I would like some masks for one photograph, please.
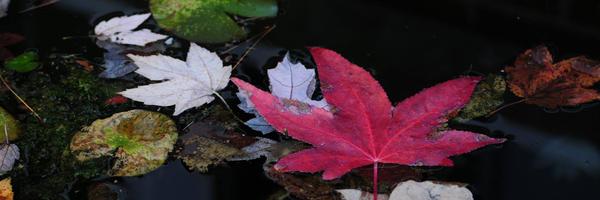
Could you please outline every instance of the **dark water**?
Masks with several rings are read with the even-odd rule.
[[[353,62],[371,70],[395,103],[426,87],[465,74],[499,73],[504,66],[511,64],[519,53],[538,44],[547,44],[558,60],[582,54],[600,60],[600,2],[593,1],[547,0],[521,1],[459,0],[443,2],[430,0],[406,3],[393,3],[389,1],[345,0],[286,0],[281,3],[282,13],[275,21],[277,26],[237,70],[233,76],[243,76],[257,84],[264,84],[265,67],[273,67],[275,56],[281,55],[284,49],[301,49],[307,46],[321,46],[336,50]],[[598,199],[597,190],[600,186],[600,106],[591,103],[584,108],[566,109],[550,112],[531,105],[518,105],[504,110],[488,121],[477,121],[458,127],[473,129],[496,136],[511,138],[504,146],[486,148],[455,158],[456,167],[440,170],[444,180],[468,183],[477,199],[494,200],[545,199]],[[160,169],[141,177],[118,179],[116,184],[126,187],[128,199],[264,199],[278,187],[263,176],[260,161],[231,163],[227,166],[213,169],[207,174],[188,172],[179,161],[171,161]],[[128,14],[147,11],[145,1],[105,0],[62,0],[57,4],[25,14],[15,15],[0,20],[0,30],[17,32],[26,36],[27,40],[23,48],[37,48],[42,55],[54,52],[86,53],[100,57],[102,52],[88,39],[60,40],[62,36],[88,35],[98,17],[117,12]],[[507,95],[507,101],[515,101],[514,97]]]

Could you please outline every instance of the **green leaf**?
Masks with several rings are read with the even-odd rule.
[[[19,136],[21,132],[18,123],[13,116],[4,109],[4,108],[0,107],[0,143],[4,143],[7,139],[6,138],[7,135],[9,141],[13,141],[17,139]]]
[[[28,52],[22,53],[22,54],[16,57],[5,62],[5,67],[8,69],[23,73],[32,71],[37,68],[39,64],[38,61],[38,56],[36,52],[30,51]]]
[[[220,43],[242,38],[246,36],[247,32],[244,28],[239,26],[229,15],[236,15],[246,17],[273,17],[277,15],[278,9],[276,0],[150,0],[150,8],[155,19],[161,27],[170,31],[178,36],[189,40],[210,43]]]

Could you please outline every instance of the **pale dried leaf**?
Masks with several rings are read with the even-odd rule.
[[[144,56],[128,55],[134,62],[138,66],[137,73],[151,80],[156,81],[167,80],[160,83],[146,85],[120,92],[120,94],[133,100],[143,102],[148,105],[167,106],[175,105],[175,111],[173,115],[177,115],[188,109],[200,106],[214,100],[213,94],[227,86],[232,68],[228,66],[223,67],[223,63],[217,55],[207,50],[192,43],[187,56],[187,62],[163,55]]]
[[[2,175],[13,169],[14,164],[16,160],[18,160],[20,155],[19,150],[19,148],[14,144],[4,144],[0,145],[0,175]]]
[[[282,61],[274,68],[267,71],[270,83],[271,94],[278,97],[296,100],[306,103],[313,106],[324,108],[328,106],[327,102],[323,99],[318,101],[312,100],[311,97],[315,91],[316,83],[315,73],[314,69],[306,69],[302,63],[291,63],[289,53],[284,56]],[[260,114],[255,109],[253,104],[249,101],[247,93],[241,91],[237,93],[237,95],[241,102],[238,107],[247,113],[254,114],[256,117],[245,122],[245,124],[254,130],[259,131],[265,134],[275,131]]]
[[[109,40],[115,43],[135,45],[139,46],[143,46],[148,43],[167,38],[169,36],[154,33],[147,29],[137,30],[139,31],[132,31],[136,28],[149,18],[151,16],[150,12],[145,14],[142,14],[127,16],[111,18],[110,20],[100,22],[95,28],[94,31],[97,36],[99,40]]]

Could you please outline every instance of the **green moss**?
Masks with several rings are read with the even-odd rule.
[[[108,169],[102,159],[85,162],[77,162],[68,149],[72,135],[84,126],[101,117],[105,117],[122,108],[113,106],[105,106],[104,101],[122,89],[123,83],[105,81],[98,78],[92,73],[88,73],[72,62],[61,58],[55,58],[38,70],[25,74],[13,73],[9,71],[1,70],[2,74],[12,83],[19,94],[43,119],[43,123],[23,109],[22,114],[14,113],[21,122],[23,134],[16,143],[21,149],[24,158],[12,173],[13,180],[16,187],[16,199],[63,199],[58,195],[63,192],[68,185],[76,181],[80,177],[93,177],[103,173]],[[0,96],[0,102],[3,106],[17,108],[19,104],[10,93],[6,93]]]

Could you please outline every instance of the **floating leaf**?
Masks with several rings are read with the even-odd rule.
[[[23,73],[32,71],[37,68],[39,64],[38,60],[38,56],[36,52],[30,51],[28,52],[22,53],[22,54],[9,60],[5,61],[4,65],[5,65],[6,68],[19,72]]]
[[[486,115],[493,111],[505,101],[503,99],[506,88],[506,82],[502,76],[490,74],[484,80],[479,82],[468,104],[463,108],[455,119],[462,122]]]
[[[278,10],[276,0],[150,0],[150,8],[155,19],[162,28],[169,30],[180,37],[193,41],[213,43],[220,43],[242,38],[246,36],[247,32],[244,28],[240,27],[229,15],[237,15],[247,17],[272,17],[276,15]]]
[[[162,165],[167,157],[177,139],[177,130],[173,121],[166,116],[160,113],[142,110],[133,110],[125,112],[117,113],[108,118],[94,121],[90,126],[75,134],[70,144],[70,148],[78,160],[83,161],[104,156],[113,156],[117,158],[112,170],[108,173],[113,176],[135,176],[144,174],[154,170]]]
[[[7,112],[4,108],[0,107],[0,142],[4,142],[7,140],[6,135],[8,136],[8,141],[13,141],[17,139],[21,133],[21,129],[19,127],[18,123],[11,114]]]
[[[552,56],[545,46],[540,46],[526,51],[518,57],[513,66],[508,66],[504,69],[508,74],[508,83],[512,92],[519,97],[523,97],[525,102],[548,108],[555,108],[561,106],[572,106],[600,99],[600,94],[597,90],[593,89],[594,84],[600,81],[600,62],[586,58],[582,56],[572,58],[555,63],[553,61]]]
[[[135,63],[140,68],[135,72],[154,81],[162,81],[164,82],[146,85],[120,92],[120,94],[136,101],[141,101],[148,105],[167,106],[175,105],[175,111],[172,115],[178,115],[188,109],[201,106],[214,100],[213,95],[218,95],[217,91],[221,90],[227,86],[232,69],[231,66],[223,66],[221,59],[215,54],[191,42],[186,61],[179,60],[172,57],[162,55],[144,56],[128,55]]]
[[[497,139],[466,131],[450,130],[437,132],[437,128],[446,121],[445,116],[460,109],[468,102],[475,87],[480,78],[474,77],[463,77],[448,81],[427,89],[393,107],[383,89],[367,71],[351,63],[338,54],[330,50],[321,48],[310,48],[311,52],[317,64],[322,91],[325,98],[333,107],[331,111],[309,105],[296,100],[278,98],[239,79],[231,78],[240,89],[248,92],[251,101],[259,112],[277,131],[285,133],[294,138],[312,144],[312,148],[288,155],[277,162],[275,169],[287,172],[296,171],[313,173],[323,171],[323,179],[330,180],[337,178],[358,167],[373,165],[375,192],[377,189],[377,163],[385,163],[418,166],[452,166],[453,162],[448,157],[465,153],[490,144],[502,143],[505,139]]]
[[[149,43],[167,38],[168,36],[160,34],[154,33],[148,29],[134,30],[151,16],[150,12],[145,14],[142,14],[112,18],[106,21],[103,21],[96,25],[94,32],[99,40],[108,40],[115,43],[131,45],[144,46]]]

